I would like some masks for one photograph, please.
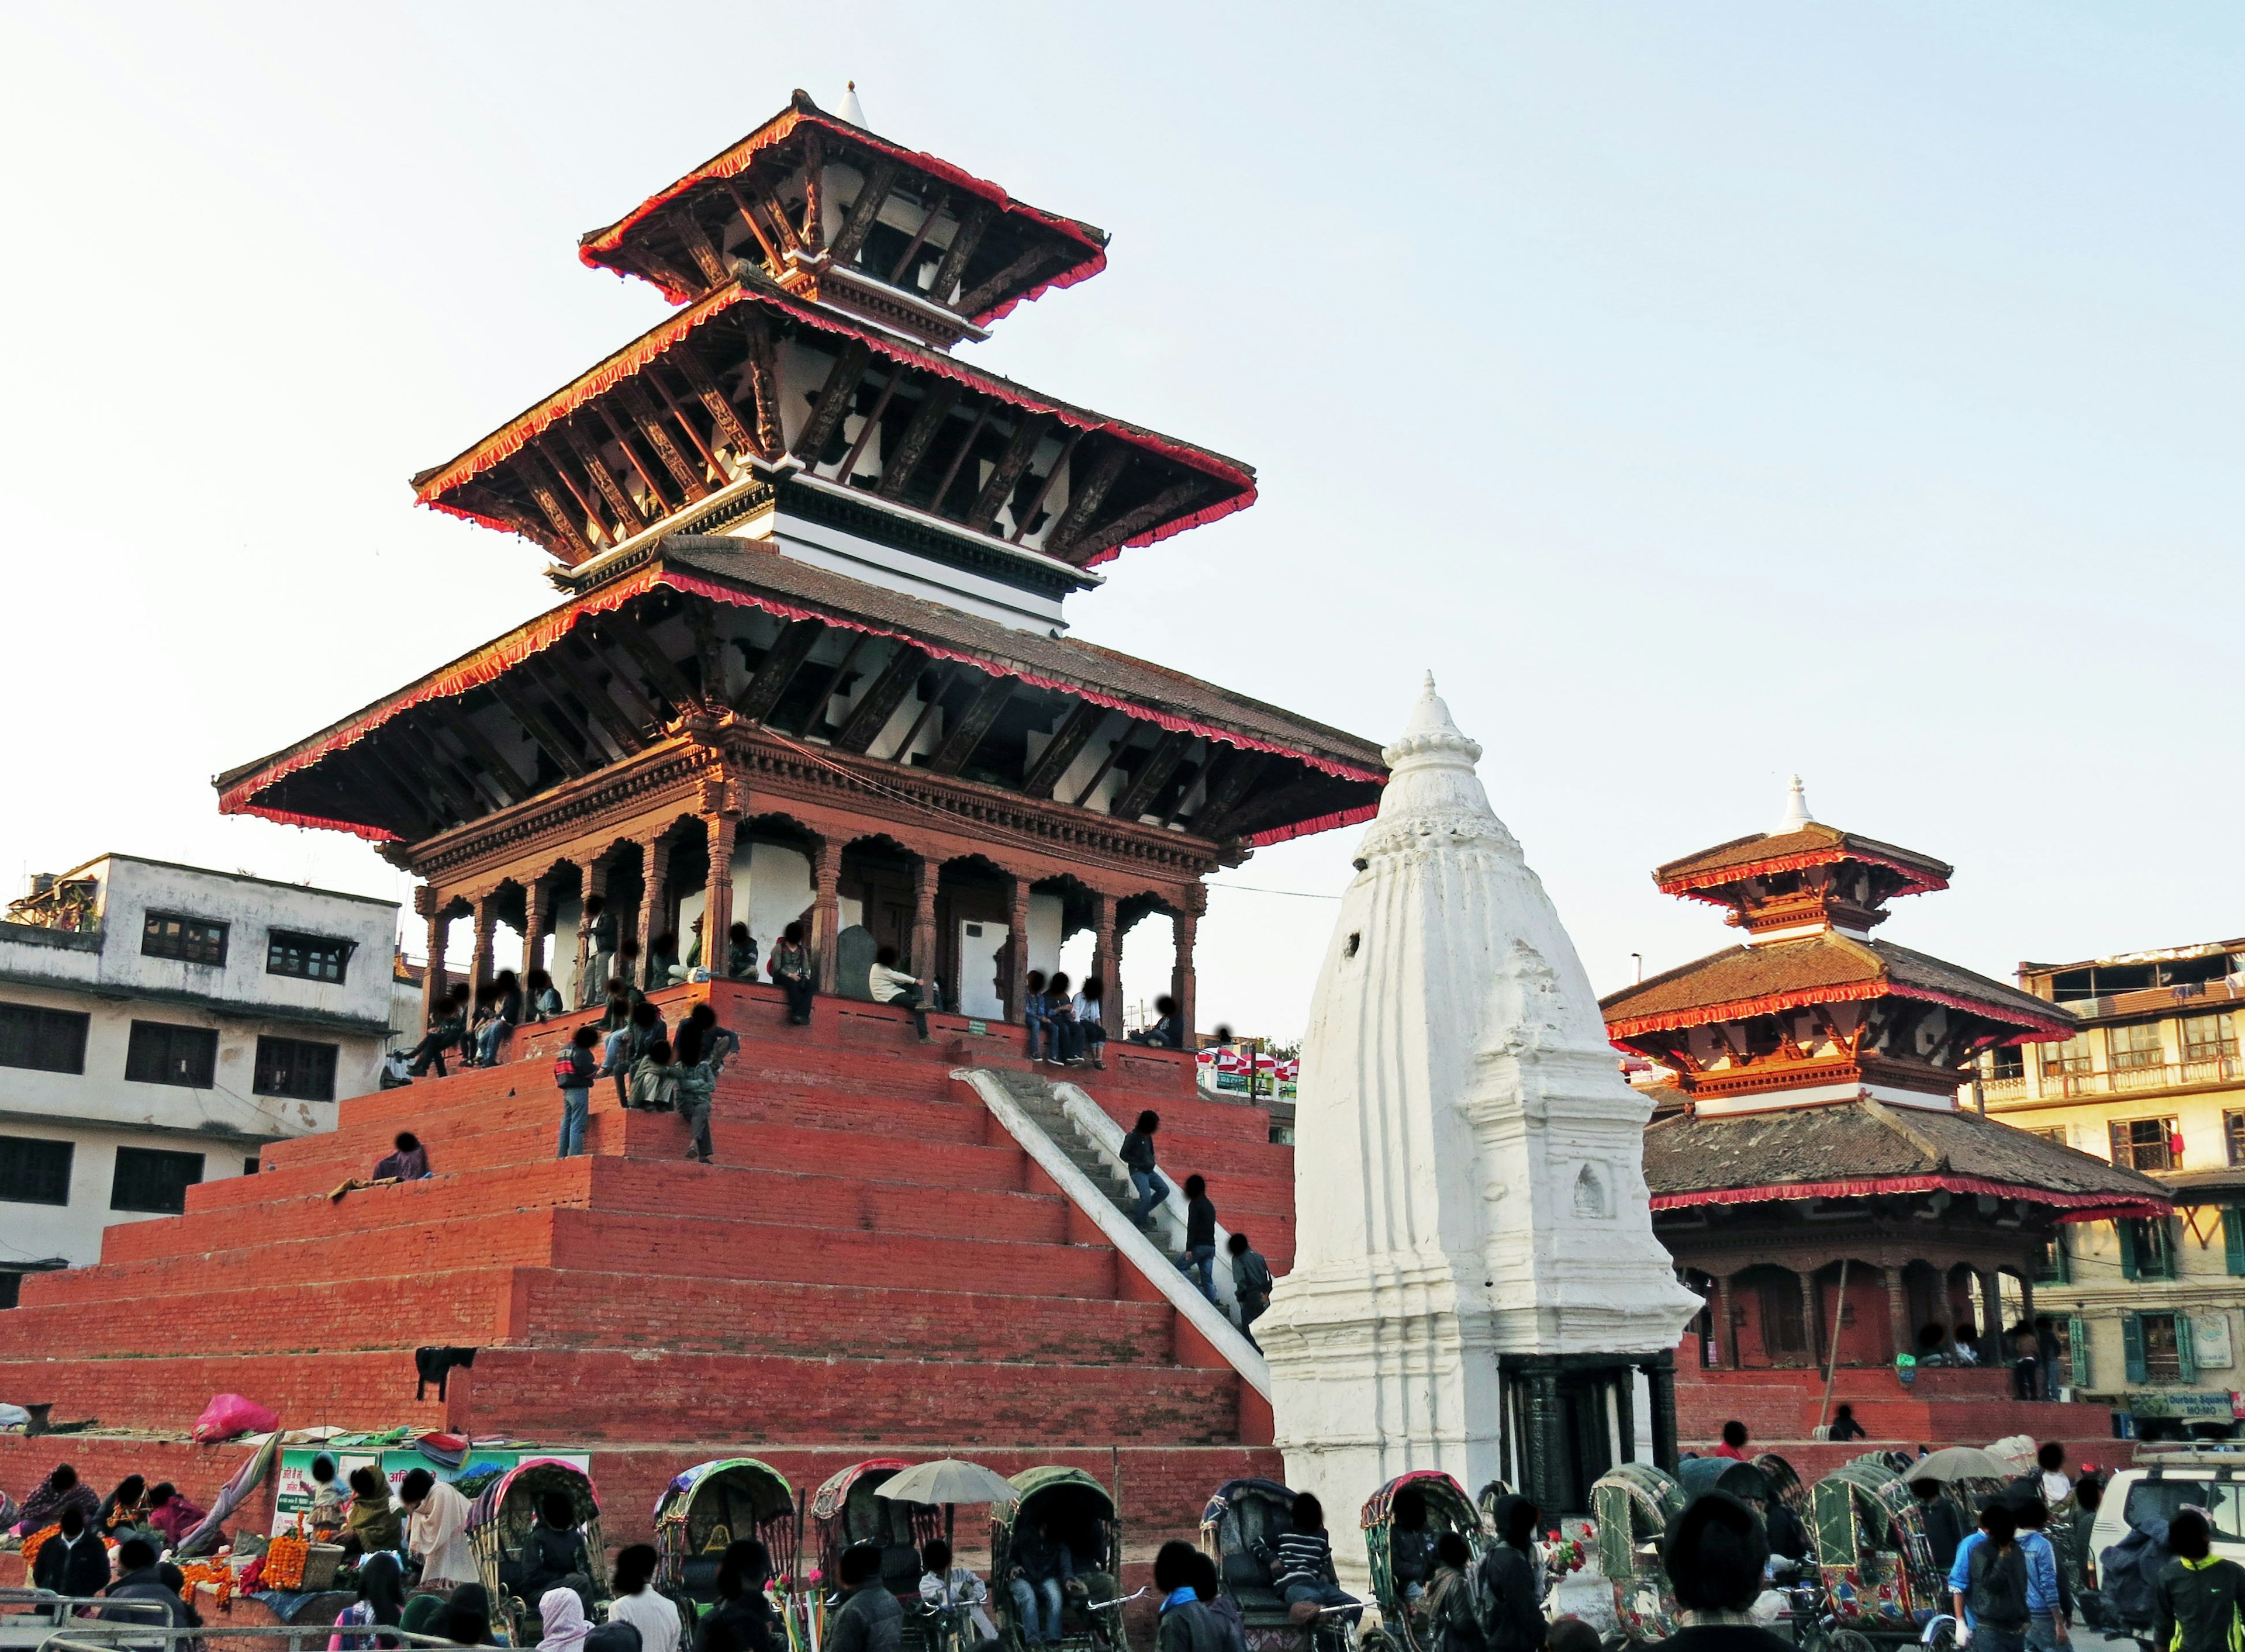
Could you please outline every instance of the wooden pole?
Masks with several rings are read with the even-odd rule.
[[[1819,1430],[1828,1424],[1840,1345],[1840,1339],[1845,1305],[1845,1290],[1850,1258],[1843,1256],[1838,1286],[1826,1380],[1820,1412]]]

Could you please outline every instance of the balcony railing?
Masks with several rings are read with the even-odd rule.
[[[2043,1072],[2041,1093],[2046,1097],[2070,1097],[2130,1093],[2235,1081],[2245,1077],[2245,1064],[2233,1053],[2173,1063],[2154,1063],[2103,1072]],[[1990,1085],[1989,1093],[1996,1094],[1996,1086]]]

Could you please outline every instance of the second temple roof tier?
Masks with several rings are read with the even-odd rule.
[[[1192,843],[1204,857],[1218,844],[1264,844],[1370,818],[1387,771],[1375,744],[1157,666],[1067,637],[1019,629],[729,538],[675,536],[649,560],[284,750],[218,777],[221,810],[349,831],[376,841],[423,842],[660,748],[684,720],[717,718],[884,785],[937,788],[951,802],[978,788],[1043,814]]]

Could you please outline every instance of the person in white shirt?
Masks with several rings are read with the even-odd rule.
[[[641,1652],[678,1652],[682,1635],[682,1619],[676,1604],[650,1587],[659,1560],[655,1547],[640,1543],[624,1548],[618,1555],[614,1575],[614,1597],[608,1607],[608,1622],[629,1623],[638,1629],[641,1638]]]
[[[987,1598],[987,1586],[968,1567],[953,1566],[950,1545],[939,1538],[930,1540],[922,1548],[924,1572],[919,1586],[920,1597],[929,1608],[938,1609],[967,1608],[967,1622],[981,1643],[995,1642],[997,1631],[985,1608]]]
[[[461,1583],[478,1581],[478,1572],[464,1529],[471,1507],[466,1499],[449,1483],[438,1481],[425,1469],[416,1468],[406,1474],[399,1487],[400,1509],[408,1516],[406,1543],[408,1552],[423,1559],[422,1587],[451,1588]]]
[[[919,1042],[931,1042],[926,1017],[927,997],[925,981],[895,967],[899,957],[894,946],[881,946],[867,977],[869,988],[874,1000],[897,1005],[912,1010]]]
[[[2065,1447],[2060,1442],[2050,1441],[2040,1445],[2037,1454],[2040,1486],[2044,1501],[2053,1509],[2065,1500],[2073,1492],[2073,1483],[2063,1471],[2066,1458]]]

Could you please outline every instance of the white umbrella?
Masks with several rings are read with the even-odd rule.
[[[1970,1479],[2008,1479],[2014,1477],[2014,1471],[2001,1459],[1977,1447],[1953,1446],[1939,1450],[1910,1464],[1898,1477],[1906,1480],[1927,1479],[1945,1482]]]
[[[899,1472],[876,1488],[876,1496],[924,1504],[965,1504],[1009,1503],[1018,1499],[1018,1491],[1007,1479],[983,1466],[965,1459],[946,1459],[921,1464]]]

